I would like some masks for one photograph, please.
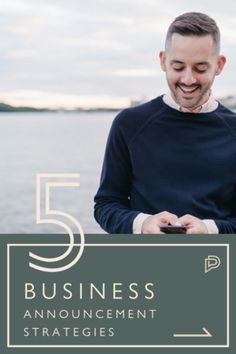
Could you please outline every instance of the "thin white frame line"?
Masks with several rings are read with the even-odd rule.
[[[229,312],[230,308],[229,303],[229,244],[142,244],[127,244],[129,246],[164,246],[169,247],[171,246],[178,247],[182,246],[187,247],[207,247],[211,246],[218,247],[226,247],[227,261],[227,274],[226,278],[227,282],[226,288],[227,293],[226,298],[227,303],[226,305],[227,313],[226,315],[228,320],[226,324],[227,338],[226,344],[222,345],[184,345],[16,345],[10,344],[10,317],[7,318],[7,326],[8,330],[7,337],[7,347],[10,348],[229,348]],[[7,244],[7,282],[8,280],[7,288],[9,291],[7,298],[7,315],[10,314],[10,251],[10,247],[38,246],[67,246],[67,244]],[[126,246],[126,244],[89,244],[85,244],[85,246],[108,246],[112,247],[121,246]],[[75,244],[75,246],[79,246],[81,244]]]
[[[155,246],[162,247],[174,246],[175,247],[183,247],[181,246],[188,247],[196,246],[201,247],[208,247],[212,246],[216,247],[220,247],[224,246],[225,247],[229,246],[229,244],[157,244],[159,243],[152,244],[154,243],[146,244],[125,244],[105,243],[97,243],[99,244],[93,243],[88,243],[90,244],[85,244],[85,247],[104,247],[102,246],[109,247],[133,247],[131,246],[140,247],[151,247]],[[46,244],[40,243],[36,243],[28,244],[30,243],[25,244],[21,243],[23,244],[8,244],[11,248],[11,246],[15,247],[36,246],[68,246],[68,243],[52,243]],[[81,246],[81,244],[79,243],[75,243],[74,246]]]
[[[230,345],[230,249],[229,245],[230,244],[226,245],[227,253],[227,275],[226,279],[227,283],[226,287],[227,289],[227,301],[226,305],[227,313],[226,324],[227,336],[227,340],[228,348]]]
[[[30,345],[26,346],[20,345],[10,345],[9,348],[229,348],[229,346],[223,345]]]
[[[7,244],[7,347],[11,346],[10,345],[10,245]]]

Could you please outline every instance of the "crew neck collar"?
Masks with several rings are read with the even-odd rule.
[[[172,96],[170,92],[169,92],[163,96],[163,100],[165,104],[166,104],[172,108],[181,112],[186,113],[191,113],[195,114],[200,113],[208,113],[213,111],[216,110],[219,104],[215,99],[212,93],[212,91],[207,101],[202,105],[195,110],[194,111],[190,111],[182,108],[178,103],[176,103]]]

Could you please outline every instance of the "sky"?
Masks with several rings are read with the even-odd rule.
[[[221,51],[227,58],[227,63],[221,75],[215,79],[213,93],[218,97],[236,94],[236,2],[229,0],[223,2],[199,0],[167,1],[153,0],[8,0],[0,0],[0,102],[16,105],[29,105],[39,107],[64,108],[86,107],[124,107],[130,104],[131,100],[147,100],[168,91],[164,73],[160,69],[158,56],[164,45],[166,31],[173,19],[184,12],[195,11],[206,13],[215,19],[221,30],[222,42]]]

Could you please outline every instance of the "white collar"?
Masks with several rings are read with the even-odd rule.
[[[218,106],[218,102],[214,99],[213,94],[211,93],[207,102],[204,103],[197,112],[193,111],[189,113],[206,113],[214,111]],[[182,110],[181,106],[177,103],[175,101],[172,96],[170,92],[169,92],[163,96],[163,101],[169,106],[179,111],[183,111]]]

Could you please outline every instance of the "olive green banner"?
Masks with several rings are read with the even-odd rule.
[[[1,243],[2,279],[1,304],[1,328],[5,328],[1,335],[1,353],[25,353],[27,349],[31,353],[66,353],[70,352],[83,353],[125,353],[183,353],[183,349],[189,353],[235,353],[235,338],[231,335],[235,321],[234,297],[235,287],[235,236],[183,236],[177,235],[165,236],[97,235],[86,235],[84,242],[78,242],[71,247],[65,235],[2,235]]]

